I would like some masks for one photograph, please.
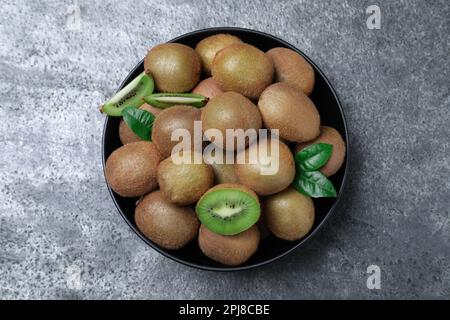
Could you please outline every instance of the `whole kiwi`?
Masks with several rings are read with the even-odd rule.
[[[211,166],[202,161],[198,164],[194,162],[194,152],[184,152],[182,156],[191,159],[185,163],[175,163],[171,157],[164,160],[159,165],[157,173],[157,179],[160,189],[168,200],[173,203],[179,205],[189,205],[194,203],[199,200],[204,193],[214,185],[214,172]],[[198,154],[201,160],[202,155]]]
[[[259,130],[262,126],[262,120],[258,108],[248,99],[244,96],[238,93],[229,91],[219,95],[209,101],[202,111],[201,120],[202,118],[202,127],[206,137],[210,140],[214,139],[205,132],[209,129],[218,129],[222,134],[224,140],[219,142],[215,141],[211,141],[227,151],[235,149],[237,138],[234,137],[233,141],[228,141],[226,137],[226,129],[242,129],[245,131],[248,129],[254,129]]]
[[[144,62],[145,72],[153,76],[157,90],[161,92],[167,92],[180,93],[189,91],[200,81],[201,65],[200,58],[194,49],[182,44],[176,43],[166,43],[155,46],[151,49],[146,56]]]
[[[258,106],[262,116],[265,126],[269,129],[279,129],[279,134],[281,138],[291,142],[303,142],[311,140],[317,137],[320,132],[320,115],[314,104],[307,95],[298,89],[286,83],[275,83],[264,90],[258,102]]]
[[[315,211],[314,204],[310,197],[302,194],[290,187],[279,193],[266,197],[263,203],[263,208],[264,220],[269,229],[276,237],[290,241],[294,241],[303,238],[311,229],[313,225],[315,216]]]
[[[163,110],[156,118],[153,124],[152,133],[152,140],[155,144],[163,157],[166,158],[171,155],[173,147],[179,143],[179,141],[172,141],[171,138],[172,132],[177,129],[184,129],[188,130],[191,136],[191,143],[192,151],[194,148],[194,121],[200,121],[201,117],[201,111],[195,107],[182,105],[178,105]]]
[[[236,266],[245,263],[257,250],[260,240],[260,233],[256,225],[255,225],[243,232],[236,235],[229,236],[216,234],[202,225],[200,227],[198,241],[200,248],[204,254],[213,260],[229,266]]]
[[[290,49],[278,47],[277,48],[273,48],[265,54],[272,59],[275,69],[275,82],[285,82],[302,90],[305,94],[310,95],[313,90],[315,82],[315,73],[313,67],[298,53]]]
[[[161,156],[156,147],[153,143],[145,141],[141,141],[127,144],[115,150],[107,159],[105,167],[105,173],[106,179],[111,188],[118,194],[124,197],[139,197],[153,190],[157,187],[157,167],[161,160]]]
[[[223,92],[215,80],[211,77],[201,81],[192,91],[192,93],[199,94],[211,99],[223,93]]]
[[[199,56],[200,56],[204,72],[207,75],[211,75],[211,66],[214,58],[217,53],[222,49],[234,43],[239,43],[243,41],[239,38],[230,34],[217,34],[205,38],[198,43],[195,49]]]
[[[123,145],[130,143],[139,141],[143,140],[133,132],[126,123],[122,120],[121,119],[119,126],[119,136],[121,141]],[[148,104],[143,104],[139,109],[145,110],[151,113],[155,116],[157,116],[162,110],[158,108],[156,108]]]
[[[331,127],[325,126],[320,126],[320,134],[317,138],[312,141],[305,143],[297,144],[294,150],[294,154],[299,152],[308,146],[312,144],[319,143],[325,143],[333,145],[333,151],[331,156],[327,163],[319,170],[327,177],[333,175],[339,170],[343,163],[345,159],[346,151],[346,146],[344,141],[342,137],[339,132],[335,129]]]
[[[239,183],[239,180],[236,175],[234,168],[234,161],[235,157],[234,152],[228,152],[222,149],[216,148],[211,151],[211,157],[204,155],[204,161],[212,166],[214,171],[215,179],[215,183],[218,184],[230,183],[233,184]],[[233,159],[233,163],[227,163],[227,153],[229,158]]]
[[[138,204],[135,210],[135,221],[139,230],[148,238],[163,248],[173,250],[179,249],[183,247],[197,236],[199,226],[199,222],[193,209],[189,207],[179,207],[169,202],[164,196],[161,191],[157,190],[145,196]]]
[[[263,52],[255,47],[244,43],[235,43],[219,51],[214,58],[212,66],[212,75],[223,91],[235,91],[251,99],[257,99],[265,88],[272,83],[274,72],[274,68],[272,60]]]
[[[277,139],[262,139],[257,143],[253,144],[237,155],[235,167],[235,172],[240,182],[256,192],[259,195],[265,196],[277,193],[288,187],[292,182],[295,176],[295,165],[293,156],[287,145]],[[278,154],[274,151],[277,149],[272,149],[272,143],[278,143]],[[268,145],[266,151],[259,145],[263,143]],[[255,155],[255,161],[251,161],[251,154]],[[272,168],[274,172],[270,170]]]

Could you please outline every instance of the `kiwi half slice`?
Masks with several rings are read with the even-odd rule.
[[[149,104],[153,106],[158,108],[163,109],[176,105],[188,105],[199,108],[205,106],[209,99],[209,98],[199,94],[185,93],[159,93],[157,94],[152,94],[148,96],[144,97],[144,101]]]
[[[198,202],[196,206],[196,212],[199,219],[204,226],[215,233],[223,235],[234,235],[242,232],[248,229],[258,221],[260,216],[260,204],[257,196],[253,191],[242,185],[226,184],[222,184],[214,187],[204,194]]]
[[[100,111],[105,113],[110,116],[115,116],[117,117],[122,116],[122,112],[125,107],[132,107],[137,108],[144,104],[143,97],[152,94],[154,89],[154,82],[152,77],[148,75],[143,72],[133,80],[121,90],[112,98],[102,106],[101,105]]]

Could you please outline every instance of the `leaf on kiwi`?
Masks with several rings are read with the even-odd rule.
[[[313,198],[330,197],[336,197],[337,193],[333,185],[330,180],[319,171],[300,171],[297,175],[294,181],[293,185],[296,190],[301,193]]]
[[[324,143],[317,143],[309,146],[304,149],[296,154],[295,157],[296,164],[300,167],[302,171],[316,171],[325,165],[330,158],[332,154],[333,150],[333,145]]]
[[[122,112],[123,119],[133,132],[142,139],[146,141],[151,141],[151,136],[153,123],[156,117],[151,113],[145,110],[139,109],[132,107],[126,107]]]

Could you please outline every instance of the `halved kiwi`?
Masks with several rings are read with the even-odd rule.
[[[100,111],[110,116],[122,116],[122,111],[125,107],[129,107],[129,106],[137,108],[141,106],[144,102],[142,97],[152,94],[154,89],[154,82],[152,77],[148,75],[143,72],[137,77],[116,94],[107,102],[101,106]]]
[[[188,105],[199,108],[204,106],[208,101],[210,99],[200,94],[188,93],[157,93],[159,94],[154,94],[144,97],[144,101],[156,107],[161,109],[165,109],[171,107],[175,105]]]
[[[218,234],[225,235],[234,235],[242,232],[248,229],[257,222],[260,216],[260,206],[258,196],[250,189],[242,185],[234,184],[220,184],[210,189],[201,197],[196,206],[196,210],[199,220],[210,230]]]

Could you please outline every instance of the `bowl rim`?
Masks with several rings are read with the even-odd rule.
[[[226,272],[244,271],[261,267],[269,264],[284,257],[303,245],[307,242],[322,229],[325,224],[335,212],[342,199],[347,179],[349,164],[349,152],[350,148],[347,122],[342,105],[334,88],[322,70],[305,54],[295,46],[273,35],[260,31],[246,28],[234,27],[212,27],[192,31],[167,41],[167,43],[172,43],[189,36],[191,36],[207,32],[214,32],[218,33],[239,31],[254,34],[272,39],[297,52],[309,62],[320,75],[331,91],[339,109],[342,119],[346,143],[346,157],[344,171],[341,185],[335,201],[322,220],[310,233],[291,248],[272,258],[257,263],[240,266],[232,266],[214,267],[197,264],[178,258],[169,251],[161,248],[145,237],[131,222],[124,213],[115,199],[115,195],[106,180],[105,169],[106,160],[105,155],[106,130],[111,116],[107,116],[104,123],[102,137],[102,162],[105,182],[114,204],[122,217],[128,225],[145,243],[164,256],[170,259],[187,266],[205,271]],[[117,91],[121,90],[131,79],[131,75],[142,66],[144,59],[141,59],[122,82]]]

